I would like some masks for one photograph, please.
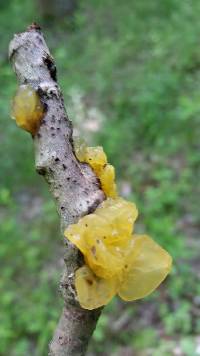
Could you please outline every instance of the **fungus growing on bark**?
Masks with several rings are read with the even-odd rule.
[[[39,128],[42,119],[44,115],[44,107],[37,92],[29,85],[20,85],[14,97],[12,105],[12,117],[15,119],[18,126],[29,132],[33,135],[35,135]]]
[[[89,164],[99,179],[101,184],[102,189],[107,197],[111,197],[113,198],[117,196],[117,191],[115,181],[115,171],[114,167],[110,164],[108,164],[106,154],[101,146],[93,147],[87,147],[85,142],[80,140],[76,138],[74,141],[75,150],[76,156],[80,162],[84,162]]]
[[[171,268],[172,259],[169,254],[149,237],[145,235],[137,235],[133,234],[134,223],[138,215],[137,207],[134,204],[119,197],[106,199],[93,213],[85,216],[80,219],[77,224],[70,225],[65,231],[65,236],[82,252],[86,264],[77,270],[75,276],[75,285],[79,302],[82,307],[91,310],[106,304],[110,301],[115,294],[118,294],[123,300],[130,301],[142,298],[149,294],[165,279]]]

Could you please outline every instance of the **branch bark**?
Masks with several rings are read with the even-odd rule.
[[[47,182],[52,195],[56,202],[58,212],[60,216],[62,234],[67,225],[78,221],[80,217],[94,211],[96,208],[105,198],[104,194],[99,186],[98,180],[89,166],[78,161],[74,154],[72,134],[72,125],[66,114],[62,93],[57,83],[55,63],[46,44],[42,33],[38,25],[33,24],[25,32],[15,35],[9,46],[9,57],[20,84],[29,84],[37,91],[46,109],[45,114],[38,132],[33,138],[35,149],[35,159],[36,169],[39,174],[43,175]],[[68,241],[64,239],[64,250],[65,270],[60,283],[60,287],[64,300],[64,308],[59,322],[49,347],[49,355],[54,356],[81,356],[85,354],[89,340],[94,330],[101,311],[101,309],[90,311],[81,308],[77,300],[74,285],[74,273],[77,268],[83,264],[83,259],[79,251]]]

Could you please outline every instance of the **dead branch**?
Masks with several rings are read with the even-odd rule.
[[[103,193],[99,186],[97,179],[90,167],[86,164],[80,163],[76,158],[73,150],[72,125],[66,114],[62,93],[57,83],[55,62],[50,53],[39,26],[33,24],[25,32],[15,35],[9,46],[9,56],[18,79],[19,84],[29,84],[37,91],[45,107],[45,114],[38,132],[33,138],[35,149],[35,159],[36,169],[39,174],[43,175],[48,184],[52,195],[56,202],[58,212],[60,216],[62,234],[67,225],[78,221],[80,217],[92,212],[105,198]],[[49,348],[49,355],[54,356],[68,356],[85,355],[88,342],[96,325],[100,313],[100,309],[89,311],[82,309],[76,299],[76,294],[74,288],[74,272],[83,262],[81,254],[72,244],[65,240],[64,243],[64,250],[65,270],[60,285],[64,301],[64,308],[59,322]]]

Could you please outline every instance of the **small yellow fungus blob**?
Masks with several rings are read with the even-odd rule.
[[[87,147],[85,143],[78,138],[74,139],[74,144],[76,156],[80,162],[84,162],[89,164],[99,179],[103,190],[106,196],[113,198],[117,196],[117,191],[115,181],[115,170],[113,166],[107,163],[107,159],[106,155],[101,146],[93,147]]]
[[[114,199],[109,198],[102,203],[94,212],[80,219],[77,224],[70,225],[65,231],[65,236],[80,249],[84,256],[86,265],[76,271],[75,280],[75,285],[77,292],[79,302],[82,307],[91,310],[106,304],[116,294],[126,301],[130,301],[142,298],[149,294],[165,279],[171,268],[172,260],[169,254],[149,237],[145,235],[132,235],[134,223],[138,215],[137,209],[135,205],[119,197]]]
[[[13,100],[12,107],[12,117],[15,119],[18,126],[29,132],[34,136],[39,128],[42,119],[44,115],[44,107],[37,92],[29,85],[21,85],[18,89],[16,94]]]
[[[84,162],[86,156],[86,152],[87,146],[85,140],[77,136],[76,136],[73,138],[74,148],[76,156],[80,162]]]
[[[84,161],[88,163],[93,169],[97,175],[97,176],[101,173],[102,169],[107,163],[107,159],[106,155],[101,146],[96,146],[98,147],[87,147],[86,149],[86,153]]]
[[[117,196],[117,190],[115,182],[115,170],[113,166],[109,164],[107,164],[102,170],[99,175],[99,177],[101,184],[103,190],[106,196],[111,197],[113,198]]]

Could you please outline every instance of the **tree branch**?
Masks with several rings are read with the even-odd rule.
[[[12,62],[14,70],[20,84],[29,84],[37,91],[45,107],[45,114],[38,132],[34,137],[36,169],[39,174],[43,175],[56,202],[61,221],[61,228],[62,234],[67,225],[78,221],[80,217],[92,212],[105,198],[104,194],[99,186],[98,180],[89,166],[78,161],[74,155],[72,135],[72,125],[66,113],[62,94],[56,80],[56,69],[54,61],[45,42],[39,26],[33,24],[25,32],[15,35],[9,46],[9,56]],[[60,285],[64,300],[64,308],[52,341],[49,348],[49,355],[54,356],[76,356],[85,354],[88,342],[96,325],[101,310],[88,311],[81,308],[77,300],[74,285],[74,273],[77,268],[83,264],[83,259],[79,251],[68,241],[64,239],[65,257],[65,270]]]

